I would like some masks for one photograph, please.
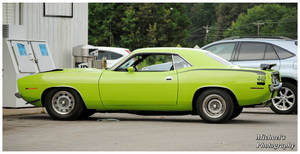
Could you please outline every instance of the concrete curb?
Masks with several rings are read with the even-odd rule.
[[[3,108],[3,116],[7,116],[20,115],[37,114],[43,114],[47,113],[46,109],[41,107],[37,107],[39,108]]]

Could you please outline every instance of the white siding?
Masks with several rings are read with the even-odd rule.
[[[46,15],[50,15],[63,16],[71,16],[72,14],[72,3],[59,3],[59,5],[56,4],[58,3],[45,3],[45,11]]]
[[[2,18],[3,20],[3,24],[19,24],[17,19],[18,17],[18,6],[20,6],[16,3],[3,3],[3,8],[2,12],[3,18]]]
[[[71,67],[72,51],[72,47],[83,44],[87,44],[88,40],[88,3],[73,3],[73,18],[51,17],[43,17],[43,3],[23,3],[22,14],[22,23],[26,28],[26,35],[27,39],[31,39],[46,40],[52,53],[53,58],[56,66],[62,68]],[[57,12],[64,12],[59,10],[59,8],[65,8],[60,6],[57,2]],[[52,3],[52,12],[55,11],[53,5]]]

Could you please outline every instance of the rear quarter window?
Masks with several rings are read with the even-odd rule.
[[[295,55],[286,50],[277,46],[273,46],[276,51],[278,56],[279,56],[280,59],[284,59],[289,58],[294,56]]]

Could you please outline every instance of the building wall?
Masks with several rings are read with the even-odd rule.
[[[26,38],[28,39],[41,40],[45,40],[47,41],[55,63],[56,67],[61,68],[65,68],[72,67],[72,47],[88,43],[88,3],[73,3],[73,18],[57,17],[44,17],[44,8],[43,3],[20,3],[22,4],[14,3],[4,3],[3,6],[3,16],[7,18],[7,19],[2,22],[14,22],[12,24],[20,24],[25,26]],[[61,7],[64,3],[56,3],[55,5],[51,4],[51,12],[56,12],[59,14],[66,11],[60,9],[65,9],[65,7]],[[15,13],[9,16],[4,12],[5,10],[10,11]],[[14,20],[8,18],[7,17],[14,17]]]

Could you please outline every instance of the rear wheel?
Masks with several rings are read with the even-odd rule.
[[[231,120],[239,116],[241,113],[243,109],[243,107],[235,107],[232,115],[230,118],[230,120]]]
[[[284,82],[280,91],[279,91],[277,96],[271,100],[272,103],[270,108],[276,113],[281,114],[287,114],[296,113],[297,111],[297,89],[296,85],[286,82]]]
[[[45,100],[45,107],[50,116],[54,119],[59,120],[74,120],[78,119],[82,112],[84,107],[84,105],[80,97],[75,90],[71,89],[63,88],[59,89],[55,89],[49,92],[46,97]]]
[[[212,123],[217,123],[224,122],[228,120],[229,120],[233,113],[234,105],[233,101],[231,97],[225,90],[219,89],[211,89],[204,91],[198,98],[196,106],[197,110],[197,112],[204,121]]]

